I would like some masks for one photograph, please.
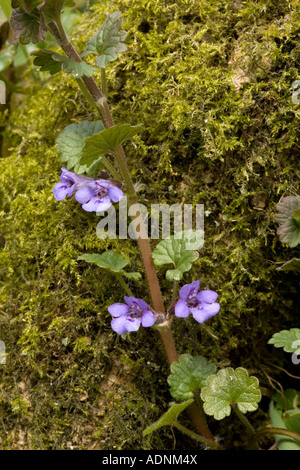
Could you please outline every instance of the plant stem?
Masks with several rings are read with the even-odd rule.
[[[205,446],[213,450],[223,450],[223,447],[216,441],[211,441],[210,439],[206,439],[206,438],[195,433],[191,430],[182,425],[177,421],[173,424],[178,430],[192,438],[196,440]]]
[[[246,417],[239,409],[236,403],[232,404],[232,407],[237,416],[244,425],[246,428],[250,436],[252,445],[251,446],[252,449],[258,450],[260,449],[257,442],[256,443],[255,435],[255,431],[254,429]]]
[[[173,304],[173,301],[174,303],[176,299],[178,295],[178,293],[179,281],[175,280],[173,283],[173,287],[172,296],[171,304]]]
[[[143,261],[146,276],[148,283],[151,300],[154,311],[165,315],[165,311],[162,294],[152,257],[151,247],[145,229],[141,214],[139,218],[140,228],[140,236],[137,240]],[[95,103],[101,114],[106,128],[114,126],[114,121],[110,111],[106,97],[100,90],[92,77],[82,76],[82,83]],[[77,62],[82,62],[80,57],[69,40],[65,32],[62,24],[60,18],[56,18],[56,22],[52,22],[48,24],[48,28],[61,47],[69,58]],[[134,185],[131,178],[123,148],[120,145],[115,153],[116,159],[119,165],[126,184],[129,198],[132,203],[138,204],[138,200]],[[172,332],[167,322],[166,324],[158,325],[158,329],[166,354],[169,364],[171,364],[179,358],[176,349]],[[201,410],[193,403],[187,409],[199,433],[212,442],[216,442],[209,430]]]
[[[279,428],[265,428],[260,430],[255,433],[255,437],[258,438],[262,435],[265,434],[273,434],[284,435],[288,437],[292,438],[300,442],[300,434],[296,433],[298,432],[291,431],[287,429]]]
[[[120,284],[123,288],[127,294],[127,295],[132,296],[133,296],[133,294],[129,287],[124,280],[122,276],[118,273],[114,273]]]
[[[108,92],[106,76],[106,72],[104,68],[101,68],[101,86],[102,92],[104,96],[107,96]]]

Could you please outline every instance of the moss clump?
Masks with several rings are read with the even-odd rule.
[[[142,0],[113,0],[93,7],[91,12],[84,14],[74,38],[75,45],[81,52],[88,37],[95,33],[109,12],[122,10],[129,50],[109,70],[110,102],[116,122],[144,123],[145,131],[126,146],[133,177],[145,184],[140,198],[145,204],[182,202],[205,205],[205,244],[197,261],[195,274],[186,273],[184,283],[199,277],[202,287],[217,290],[222,311],[203,328],[191,320],[173,322],[179,351],[199,354],[212,359],[220,366],[245,367],[257,376],[268,395],[270,388],[266,376],[279,377],[268,361],[282,365],[285,359],[266,344],[273,332],[296,325],[296,281],[292,274],[276,272],[276,263],[291,255],[278,241],[273,216],[275,205],[282,195],[299,193],[298,147],[299,107],[291,102],[291,83],[299,77],[299,48],[298,1],[284,1],[277,5],[267,0],[254,2],[224,1],[210,2]],[[124,340],[111,331],[107,305],[122,298],[115,280],[95,267],[76,261],[79,254],[114,249],[133,259],[134,271],[142,268],[133,242],[99,241],[95,234],[96,217],[84,212],[76,202],[69,200],[58,203],[53,198],[52,189],[59,176],[60,163],[55,150],[55,138],[67,124],[97,117],[76,88],[76,83],[66,75],[57,75],[26,97],[5,119],[4,142],[10,146],[10,155],[0,159],[1,242],[0,339],[6,342],[7,363],[1,367],[0,417],[3,424],[0,434],[3,449],[23,448],[28,449],[128,449],[173,448],[173,435],[168,428],[143,440],[141,431],[164,411],[171,398],[166,385],[167,367],[155,332],[142,330]],[[221,423],[221,433],[230,448],[237,438],[227,423]],[[169,285],[160,271],[166,302],[169,297]],[[177,435],[182,449],[197,445]],[[144,282],[134,286],[137,296],[143,295]],[[265,419],[264,407],[256,418]]]

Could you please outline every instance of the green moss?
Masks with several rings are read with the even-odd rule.
[[[245,2],[231,1],[204,2],[157,0],[112,0],[95,6],[91,13],[85,14],[74,37],[75,46],[82,52],[86,39],[96,32],[109,12],[119,9],[123,11],[124,27],[128,32],[128,50],[109,70],[110,103],[116,122],[144,123],[144,132],[125,146],[133,177],[145,185],[140,192],[141,201],[147,205],[156,202],[205,204],[205,243],[193,273],[185,274],[184,283],[199,277],[202,287],[218,291],[222,311],[205,326],[195,325],[192,318],[185,322],[175,318],[174,329],[179,351],[204,355],[220,366],[244,366],[258,377],[267,395],[271,387],[265,375],[284,380],[269,364],[285,365],[286,357],[266,344],[277,330],[297,325],[296,311],[297,281],[292,273],[278,273],[276,263],[290,257],[290,251],[278,241],[273,216],[276,204],[282,195],[299,193],[298,147],[299,129],[299,106],[292,103],[292,82],[299,78],[298,16],[299,2],[283,1],[279,6],[270,1]],[[143,440],[142,431],[162,413],[171,399],[166,382],[168,371],[161,345],[155,332],[142,330],[124,339],[111,332],[107,305],[122,298],[117,281],[96,267],[76,260],[80,254],[114,249],[132,259],[132,270],[142,270],[135,243],[129,241],[100,241],[95,234],[97,217],[82,211],[76,201],[68,200],[56,203],[51,190],[58,179],[61,165],[55,150],[55,139],[66,125],[80,120],[98,118],[78,90],[75,81],[66,75],[56,75],[28,95],[0,119],[5,145],[11,153],[0,160],[1,243],[0,266],[0,338],[6,342],[8,364],[0,366],[0,407],[2,448],[49,449],[128,449],[173,448],[173,433],[167,428]],[[227,421],[217,431],[232,448],[237,437]],[[177,447],[189,449],[196,444],[176,434]],[[159,270],[166,303],[170,296],[170,285]],[[138,296],[144,296],[145,280],[140,284],[130,284]],[[263,407],[257,414],[258,421],[267,418]]]

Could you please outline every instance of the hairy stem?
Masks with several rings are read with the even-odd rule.
[[[202,436],[200,436],[187,428],[176,421],[174,425],[178,430],[204,445],[206,447],[213,450],[223,450],[223,447],[216,441],[212,441]]]
[[[122,276],[118,273],[115,273],[115,275],[118,280],[120,284],[123,288],[127,295],[132,296],[133,296],[133,294],[129,287],[126,283]]]
[[[243,424],[247,430],[250,436],[251,440],[250,439],[251,445],[251,449],[255,450],[259,450],[260,449],[258,443],[256,442],[255,435],[255,431],[254,429],[246,417],[239,409],[236,403],[232,404],[232,407],[237,416]]]

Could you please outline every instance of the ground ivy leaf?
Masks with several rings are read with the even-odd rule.
[[[141,125],[132,126],[125,123],[126,124],[116,125],[108,128],[86,139],[85,145],[82,152],[81,164],[91,165],[95,159],[102,155],[106,153],[113,153],[124,141],[129,139],[136,135],[141,129]]]
[[[298,328],[293,328],[289,330],[283,330],[274,334],[270,340],[269,339],[268,344],[272,344],[277,348],[278,348],[282,347],[285,352],[287,352],[292,353],[297,351],[300,347],[300,329]]]
[[[243,413],[256,410],[261,399],[261,393],[259,389],[259,383],[256,377],[249,377],[247,370],[243,368],[238,368],[235,370],[232,368],[225,368],[220,370],[215,374],[206,378],[206,386],[202,388],[201,394],[204,410],[208,415],[213,416],[216,420],[220,420],[231,414],[231,404],[237,404],[239,410]]]
[[[45,49],[34,51],[30,54],[36,57],[34,59],[33,61],[34,65],[40,67],[40,71],[47,71],[52,75],[53,75],[61,71],[62,65],[62,63],[55,60],[54,60],[52,56],[53,52]]]
[[[291,247],[297,246],[300,242],[300,196],[287,196],[280,201],[276,206],[277,212],[275,215],[275,221],[279,223],[277,233],[281,242],[286,243]]]
[[[292,259],[286,262],[281,266],[277,268],[277,270],[284,271],[294,271],[299,273],[300,271],[300,258],[292,258]]]
[[[49,71],[52,76],[62,70],[66,73],[70,73],[76,78],[80,78],[83,76],[92,76],[96,69],[88,64],[84,62],[77,62],[72,60],[67,57],[57,53],[49,50],[44,49],[42,50],[35,51],[31,54],[35,56],[34,63],[35,65],[39,66],[41,71]]]
[[[18,39],[21,44],[37,43],[44,40],[46,36],[46,27],[42,19],[40,19],[33,15],[24,11],[19,8],[14,8],[11,15],[10,22],[12,28],[14,32],[14,39]]]
[[[156,422],[152,424],[144,430],[143,435],[145,436],[150,433],[157,430],[162,427],[165,426],[172,426],[177,423],[177,419],[180,413],[190,405],[193,401],[192,399],[179,404],[173,404],[166,413],[163,414]]]
[[[126,39],[127,33],[121,30],[121,28],[123,21],[121,17],[121,12],[117,11],[109,15],[95,36],[89,39],[85,50],[81,56],[83,57],[89,54],[97,54],[96,65],[101,68],[106,68],[110,62],[116,60],[118,56],[118,53],[125,52],[127,48],[123,41]]]
[[[68,170],[73,169],[78,174],[86,173],[90,175],[96,172],[101,162],[101,158],[98,154],[98,159],[93,162],[93,165],[89,166],[80,164],[81,153],[85,144],[85,140],[89,137],[100,132],[104,127],[103,122],[99,120],[97,121],[81,121],[81,122],[68,125],[59,135],[56,140],[57,146],[57,153],[59,154],[61,162],[65,163]]]
[[[173,264],[175,269],[169,270],[165,273],[168,280],[181,280],[184,272],[188,271],[191,267],[193,262],[199,257],[199,253],[195,250],[188,249],[191,244],[191,241],[195,239],[196,236],[199,236],[199,241],[201,237],[201,231],[196,232],[192,230],[177,232],[175,239],[175,235],[158,243],[152,254],[155,266]],[[182,238],[176,238],[180,236]]]
[[[206,359],[200,356],[194,357],[188,354],[179,355],[179,360],[171,364],[171,373],[167,380],[170,387],[170,394],[178,401],[184,401],[193,398],[193,391],[198,388],[202,388],[206,383],[206,378],[216,372],[216,367],[213,363],[208,363]]]
[[[106,269],[112,272],[117,273],[121,272],[126,265],[130,264],[130,260],[126,259],[121,255],[112,251],[107,251],[101,254],[84,254],[79,257],[78,260],[84,260],[90,263],[93,263],[104,269]]]

